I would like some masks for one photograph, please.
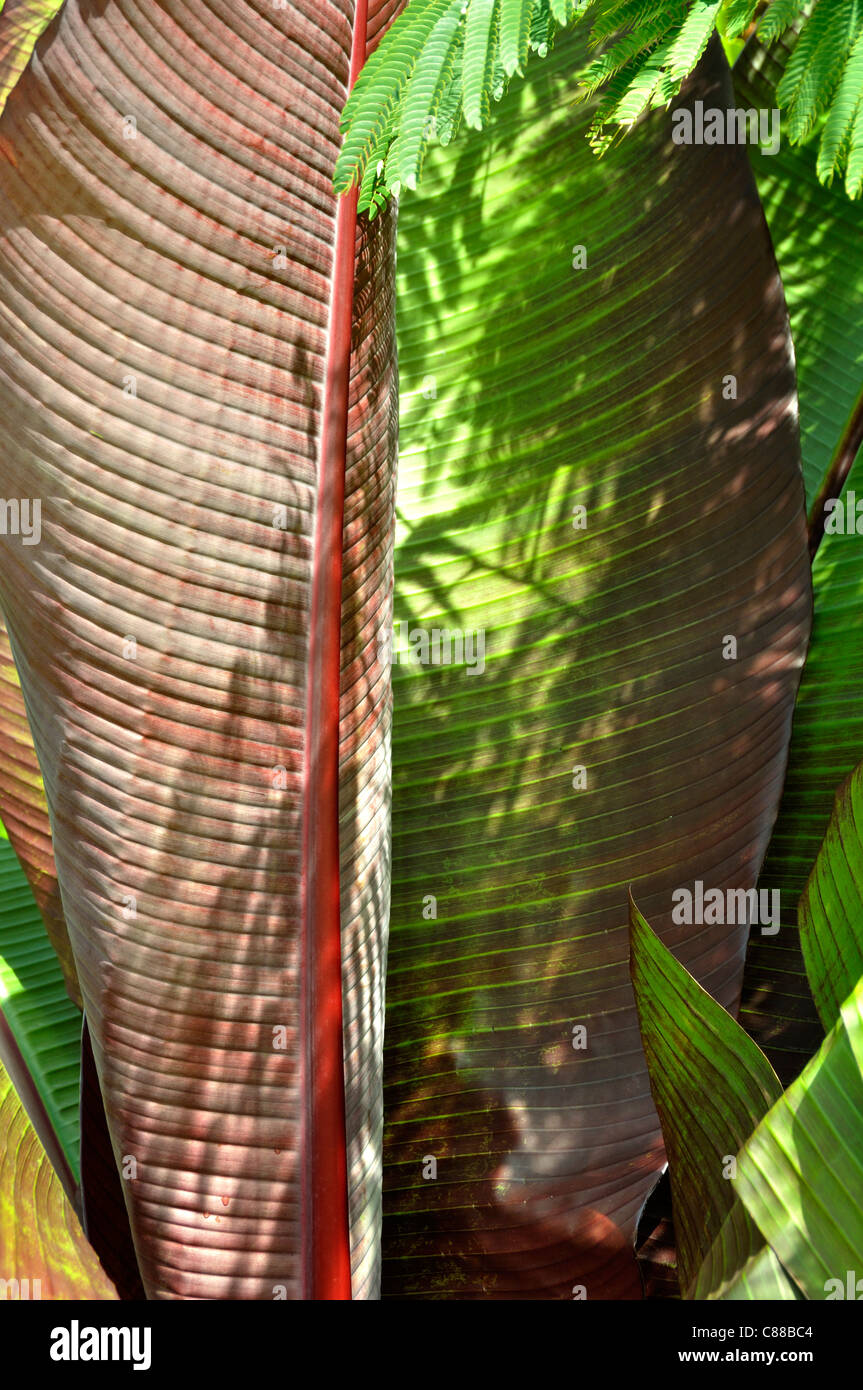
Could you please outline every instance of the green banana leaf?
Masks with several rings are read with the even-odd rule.
[[[669,117],[660,113],[598,163],[584,141],[591,111],[572,102],[584,54],[573,32],[510,93],[490,130],[435,155],[418,194],[402,200],[399,235],[399,355],[403,396],[396,571],[392,930],[387,979],[384,1293],[402,1297],[638,1297],[642,1291],[631,1244],[638,1212],[664,1158],[628,975],[628,883],[700,982],[730,1010],[737,1006],[747,926],[673,926],[672,890],[703,878],[722,887],[754,884],[779,796],[793,695],[805,643],[808,578],[785,313],[744,150],[690,147],[669,158]],[[727,67],[716,43],[687,99],[731,101]],[[723,635],[739,634],[739,661],[722,659]],[[725,374],[737,375],[739,399],[723,399]]]
[[[633,904],[631,914],[632,970],[646,1055],[669,1156],[679,1259],[689,1297],[730,1299],[857,1298],[863,1249],[863,977],[842,1004],[835,1026],[797,1080],[782,1094],[763,1054],[737,1023],[704,994],[648,926]],[[817,968],[812,980],[820,997],[831,994],[843,974],[830,968],[848,936],[841,891],[825,896],[807,922],[808,953]],[[726,1186],[717,1180],[717,1154],[736,1124],[724,1161]],[[822,880],[838,835],[831,835],[819,859]],[[693,1269],[693,1251],[703,1259],[692,1284],[686,1284],[686,1271]],[[837,820],[848,812],[845,799],[837,802]],[[735,1158],[735,1142],[750,1129]],[[718,1234],[716,1218],[726,1210]]]
[[[740,1021],[762,1046],[785,1084],[793,1078],[818,1047],[824,1035],[809,988],[799,940],[796,907],[828,824],[837,787],[863,758],[863,536],[828,532],[820,539],[813,561],[814,615],[811,644],[796,707],[787,775],[779,815],[759,885],[781,893],[781,930],[773,936],[754,936],[747,959]],[[823,521],[823,497],[839,494],[839,485],[856,453],[863,424],[863,203],[850,201],[839,184],[827,189],[818,182],[811,147],[791,147],[784,141],[774,157],[752,150],[752,162],[785,289],[796,356],[804,475],[811,512]],[[733,70],[737,106],[768,108],[789,53],[784,41],[769,51],[750,40]],[[863,459],[851,467],[843,491],[863,500]],[[813,542],[819,541],[819,527],[813,526]]]
[[[662,1125],[669,1165],[681,1287],[685,1296],[707,1298],[746,1269],[748,1278],[761,1268],[764,1239],[736,1198],[733,1178],[737,1152],[782,1092],[781,1084],[761,1051],[724,1008],[712,999],[659,939],[630,898],[631,974],[653,1096]]]
[[[863,978],[843,1004],[837,1021],[816,1055],[776,1105],[766,1115],[740,1152],[736,1188],[740,1199],[778,1257],[810,1299],[858,1297],[863,1291]]]
[[[801,898],[798,911],[802,948],[809,980],[825,1031],[830,1031],[837,1019],[843,1002],[863,975],[863,840],[860,835],[863,822],[863,764],[839,788],[828,829]]]
[[[51,1165],[4,1066],[0,1062],[0,1290],[0,1298],[25,1299],[94,1300],[116,1299],[117,1295],[83,1233],[77,1217]]]
[[[772,1249],[757,1232],[753,1241],[752,1236],[753,1226],[739,1198],[736,1197],[716,1240],[699,1272],[691,1291],[691,1298],[730,1301],[802,1301],[804,1296],[785,1270]],[[737,1269],[731,1251],[743,1251],[746,1239],[752,1251]],[[730,1269],[734,1272],[726,1279],[722,1276]]]
[[[62,909],[45,792],[23,696],[4,620],[0,614],[0,804],[3,827],[26,875],[62,969],[69,995],[78,1007],[82,1006],[80,988]]]
[[[79,1099],[81,1014],[67,996],[63,975],[28,882],[10,842],[0,826],[0,1009],[17,1051],[31,1077],[54,1135],[59,1143],[76,1181],[79,1173]],[[0,1030],[0,1058],[4,1057],[3,1042],[4,1032]],[[51,1146],[50,1136],[42,1134],[43,1142]],[[33,1118],[39,1126],[42,1116]]]

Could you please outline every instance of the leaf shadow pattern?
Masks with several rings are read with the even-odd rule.
[[[627,886],[687,967],[729,1010],[737,1009],[748,922],[675,924],[672,892],[700,880],[718,889],[753,887],[779,800],[793,702],[808,634],[810,597],[791,352],[781,288],[744,150],[672,145],[668,113],[657,114],[598,165],[583,141],[590,113],[572,103],[582,38],[564,35],[512,117],[502,109],[485,162],[463,150],[399,210],[399,347],[402,393],[395,615],[405,631],[485,631],[485,667],[395,664],[393,898],[387,993],[384,1296],[439,1298],[641,1297],[633,1243],[638,1214],[663,1159],[628,977]],[[726,63],[713,44],[685,100],[733,105]]]

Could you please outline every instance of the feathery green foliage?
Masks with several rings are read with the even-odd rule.
[[[668,105],[697,63],[715,27],[719,28],[727,45],[754,31],[763,43],[772,43],[792,28],[799,34],[775,96],[783,115],[783,132],[792,144],[802,143],[820,132],[816,173],[824,184],[844,170],[848,195],[858,197],[863,183],[863,0],[772,0],[765,6],[762,0],[670,0],[652,4],[636,0],[593,0],[592,42],[606,46],[589,71],[585,89],[588,93],[603,84],[602,72],[616,75],[618,81],[599,106],[591,131],[591,144],[600,152],[649,108]]]
[[[718,27],[730,52],[751,32],[770,44],[792,29],[797,37],[775,97],[783,112],[783,132],[792,144],[818,137],[817,175],[826,185],[843,172],[848,196],[858,197],[863,187],[863,0],[768,0],[699,0],[412,0],[366,65],[346,105],[342,125],[346,138],[336,167],[335,186],[340,193],[359,183],[361,208],[374,214],[393,190],[416,187],[430,142],[449,143],[463,116],[468,127],[483,128],[513,75],[522,76],[531,51],[544,56],[558,29],[584,17],[590,24],[590,42],[597,53],[582,75],[582,98],[598,97],[588,139],[600,154],[651,108],[670,105]]]
[[[435,138],[445,145],[454,137],[463,116],[469,128],[483,128],[513,75],[522,75],[531,51],[544,56],[557,31],[586,10],[592,0],[412,0],[365,65],[345,107],[341,124],[345,137],[333,178],[338,193],[360,184],[359,207],[373,216],[390,193],[402,187],[416,188],[428,147]]]
[[[691,5],[684,0],[668,0],[643,23],[638,18],[623,26],[588,71],[584,85],[586,94],[597,89],[602,68],[606,67],[618,74],[620,95],[609,93],[599,106],[590,132],[591,144],[599,154],[624,130],[632,126],[642,114],[653,107],[666,105],[677,94],[684,79],[696,66],[714,30],[721,0],[694,0]],[[594,42],[600,42],[602,36],[594,26],[591,36]],[[601,5],[604,12],[611,6]]]

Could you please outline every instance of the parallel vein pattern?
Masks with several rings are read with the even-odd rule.
[[[337,206],[331,185],[352,48],[353,0],[299,0],[283,10],[255,2],[69,0],[10,101],[0,127],[3,205],[0,229],[0,329],[8,346],[0,370],[3,495],[42,498],[42,544],[4,538],[0,588],[51,808],[59,880],[116,1154],[131,1172],[125,1187],[145,1283],[150,1297],[291,1298],[304,1293],[299,1159],[304,1147],[301,900],[312,867],[302,859],[310,600]],[[354,1293],[374,1291],[380,981],[385,937],[387,681],[376,638],[388,606],[395,413],[390,226],[360,238],[348,401],[341,720],[341,818],[349,1149]],[[398,5],[371,4],[367,32],[372,42]]]
[[[663,1157],[628,974],[628,886],[675,955],[728,1010],[736,1008],[748,925],[672,922],[673,888],[753,886],[780,795],[793,701],[809,624],[809,583],[792,365],[782,294],[743,149],[672,146],[669,118],[659,115],[598,165],[583,140],[590,113],[571,104],[585,53],[565,36],[482,142],[470,138],[431,168],[425,195],[404,200],[399,219],[400,353],[403,399],[397,542],[397,650],[407,659],[433,629],[485,634],[484,662],[395,666],[393,904],[387,997],[384,1292],[393,1296],[490,1298],[640,1297],[632,1241],[637,1213]],[[733,105],[724,59],[712,48],[690,100]],[[737,660],[722,656],[726,636],[737,636]],[[722,395],[727,375],[736,377],[737,398]]]

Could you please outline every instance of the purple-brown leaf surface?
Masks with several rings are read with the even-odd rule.
[[[0,410],[4,419],[0,491],[41,502],[41,542],[4,538],[0,592],[51,810],[58,875],[98,1071],[147,1294],[157,1298],[348,1297],[348,1211],[354,1297],[374,1293],[377,1259],[382,974],[386,927],[388,680],[376,635],[389,620],[396,407],[391,218],[355,233],[354,208],[331,193],[339,117],[352,74],[397,4],[295,0],[284,10],[265,4],[70,0],[41,42],[0,123]],[[340,920],[344,987],[344,1082],[339,977]]]

